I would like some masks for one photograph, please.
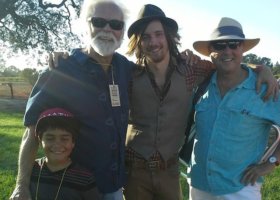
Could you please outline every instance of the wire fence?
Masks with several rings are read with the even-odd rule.
[[[32,87],[33,86],[25,81],[19,81],[11,82],[11,80],[8,81],[0,80],[0,98],[4,98],[19,99],[27,99],[31,91]]]

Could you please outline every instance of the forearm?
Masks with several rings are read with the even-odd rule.
[[[35,131],[34,127],[31,127],[27,128],[22,139],[19,155],[18,166],[17,185],[25,186],[29,186],[31,174],[35,158],[37,153],[38,147],[38,142],[35,136]]]
[[[268,67],[264,65],[246,65],[248,66],[253,69],[253,70],[257,75],[256,89],[258,93],[261,89],[261,85],[263,84],[267,84],[267,88],[264,96],[262,97],[264,101],[268,100],[272,96],[274,100],[278,100],[279,88],[277,81],[272,72],[270,67]]]
[[[249,64],[245,64],[255,72],[258,73],[267,68],[267,70],[270,70],[271,72],[270,68],[263,65]]]
[[[214,64],[212,62],[205,60],[199,60],[195,66],[194,64],[194,74],[196,78],[196,85],[197,85],[201,84],[204,80],[209,78],[209,76],[211,76],[216,69]]]

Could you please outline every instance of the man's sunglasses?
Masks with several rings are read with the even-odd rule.
[[[103,18],[97,17],[92,17],[87,20],[90,21],[94,27],[100,28],[104,28],[108,23],[111,28],[111,29],[116,30],[122,30],[124,26],[124,22],[119,20],[113,20],[115,19],[109,20],[107,20]]]
[[[211,43],[211,45],[215,50],[220,51],[227,49],[225,48],[228,47],[233,50],[237,49],[237,47],[239,47],[241,43],[241,41],[215,41]]]

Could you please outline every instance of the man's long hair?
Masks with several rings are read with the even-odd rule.
[[[148,23],[143,24],[141,28],[138,29],[142,31],[135,33],[131,36],[128,46],[128,49],[127,54],[131,56],[131,55],[135,54],[135,55],[137,59],[136,63],[140,65],[144,65],[145,59],[146,59],[144,54],[141,48],[141,39],[144,32],[146,28],[150,22],[146,22]],[[181,61],[181,57],[178,48],[178,46],[182,44],[180,44],[180,35],[169,27],[165,25],[165,24],[161,22],[163,27],[165,36],[167,40],[170,56],[176,58],[177,62]]]

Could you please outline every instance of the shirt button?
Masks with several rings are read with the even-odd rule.
[[[112,171],[116,171],[117,169],[117,163],[115,163],[111,165],[111,169]]]
[[[113,119],[112,118],[108,118],[105,122],[106,125],[108,126],[112,126],[113,124]]]
[[[127,117],[125,116],[127,115],[121,114],[121,122],[126,122]]]
[[[99,95],[98,99],[101,101],[106,101],[106,95],[107,94],[103,93]]]
[[[115,142],[113,143],[112,143],[110,147],[112,150],[116,149],[117,145]]]

